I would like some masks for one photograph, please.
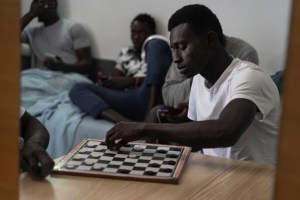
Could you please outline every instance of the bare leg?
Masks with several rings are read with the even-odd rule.
[[[110,108],[109,108],[107,109],[106,109],[100,113],[99,118],[105,119],[112,122],[116,123],[122,121],[133,121],[129,119],[120,114],[114,110]]]

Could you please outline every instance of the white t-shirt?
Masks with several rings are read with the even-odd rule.
[[[121,49],[121,51],[117,59],[116,58],[116,63],[115,68],[125,74],[125,76],[130,77],[145,77],[147,73],[147,64],[144,59],[139,59],[135,54],[134,49],[132,46],[128,46]]]
[[[269,75],[268,75],[255,64],[235,58],[214,85],[210,88],[206,88],[205,80],[202,76],[196,75],[193,80],[190,96],[188,116],[191,120],[198,121],[203,121],[207,120],[218,119],[221,112],[228,103],[234,99],[239,98],[247,99],[255,103],[260,111],[257,113],[253,122],[243,134],[234,146],[226,148],[221,148],[203,149],[204,154],[221,157],[243,160],[251,160],[263,163],[267,163],[274,164],[276,161],[278,133],[279,129],[279,122],[281,114],[281,108],[278,90]]]
[[[89,36],[83,26],[77,23],[67,19],[61,19],[54,24],[49,26],[41,25],[37,27],[26,27],[22,33],[22,42],[29,43],[33,53],[32,60],[32,67],[36,67],[45,69],[46,68],[42,62],[46,59],[45,54],[52,54],[60,57],[65,63],[72,64],[76,63],[78,60],[76,54],[74,50],[90,46]]]
[[[151,40],[156,39],[160,39],[165,41],[169,43],[167,38],[165,36],[159,35],[150,35],[144,42],[142,48],[141,58],[139,61],[139,58],[135,55],[134,54],[134,47],[131,46],[123,48],[120,53],[116,61],[116,65],[115,68],[119,70],[129,77],[145,77],[147,74],[147,64],[145,60],[146,54],[145,50],[147,43]]]

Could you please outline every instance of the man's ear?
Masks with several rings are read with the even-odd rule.
[[[215,47],[217,44],[219,40],[218,41],[218,36],[214,31],[210,31],[206,33],[206,36],[208,44],[210,47]]]

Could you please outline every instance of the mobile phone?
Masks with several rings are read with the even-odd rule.
[[[171,115],[176,115],[182,112],[182,110],[181,109],[177,109],[170,107],[166,107],[168,108],[162,108],[157,111]]]
[[[101,81],[105,81],[109,79],[109,76],[103,75],[101,76],[100,77]]]
[[[49,53],[45,53],[45,60],[51,61],[58,62],[58,60],[56,56],[56,55]]]

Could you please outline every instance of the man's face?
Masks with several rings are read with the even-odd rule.
[[[133,44],[135,48],[139,50],[141,49],[143,44],[147,37],[148,37],[152,34],[151,33],[146,23],[143,23],[138,21],[134,21],[131,26],[131,39]]]
[[[207,69],[210,49],[208,47],[208,43],[205,37],[200,37],[195,34],[189,27],[188,23],[183,23],[172,29],[170,33],[170,43],[173,53],[174,64],[176,63],[180,73],[184,75],[189,78],[201,73],[202,72]]]
[[[52,19],[53,16],[56,16],[57,8],[57,0],[33,0],[36,1],[40,1],[43,5],[44,3],[44,8],[45,8],[42,13],[38,16],[38,20],[41,22],[44,22]]]

